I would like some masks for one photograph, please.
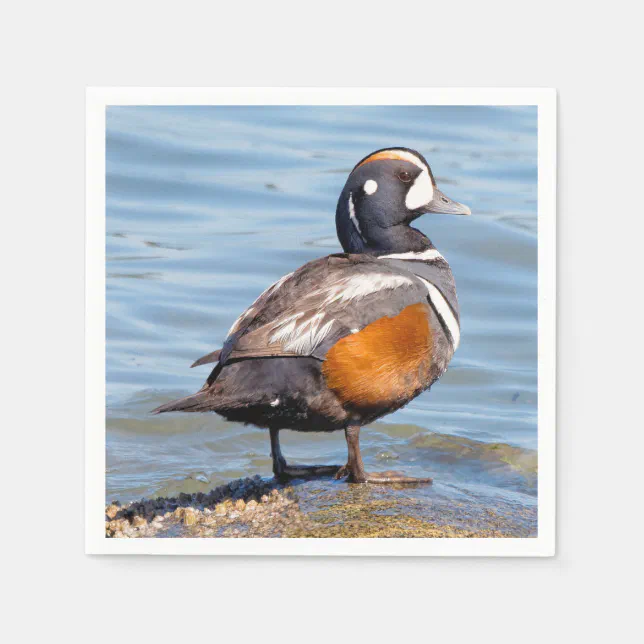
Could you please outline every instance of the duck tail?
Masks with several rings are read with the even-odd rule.
[[[195,412],[216,411],[212,396],[208,395],[208,390],[202,390],[194,394],[162,405],[151,411],[150,413],[155,414],[178,411],[185,412]]]

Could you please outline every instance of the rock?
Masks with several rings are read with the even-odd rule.
[[[215,515],[220,516],[225,516],[226,514],[226,506],[222,503],[220,503],[215,506]]]
[[[509,525],[504,513],[487,508],[484,518],[478,508],[472,509],[459,498],[445,505],[445,516],[455,523],[450,526],[443,514],[443,506],[424,505],[411,493],[409,498],[388,491],[378,492],[367,488],[354,488],[326,483],[295,488],[279,484],[273,480],[252,477],[222,485],[207,493],[143,500],[123,505],[111,501],[105,508],[106,525],[105,536],[109,538],[196,537],[314,537],[345,538],[416,537],[429,538],[525,536],[533,535],[531,529]],[[489,461],[506,463],[506,455],[516,468],[516,459],[506,450],[492,446]],[[469,521],[469,512],[481,529],[472,530],[463,528]],[[518,522],[534,517],[524,509],[520,515],[514,510]],[[385,460],[389,455],[381,451],[379,457]],[[440,524],[434,523],[438,516]]]

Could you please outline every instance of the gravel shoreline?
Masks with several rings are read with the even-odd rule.
[[[207,493],[185,494],[170,498],[145,499],[124,505],[114,502],[106,507],[106,538],[248,537],[329,537],[334,538],[356,537],[361,538],[403,537],[458,538],[527,536],[506,529],[505,521],[490,511],[486,527],[472,530],[425,520],[414,512],[413,501],[409,502],[404,498],[390,498],[384,493],[378,496],[356,493],[354,489],[372,486],[345,486],[341,488],[330,485],[307,498],[302,489],[294,485],[284,485],[273,480],[257,477],[238,479],[215,488]],[[312,507],[310,502],[320,500],[326,502]]]

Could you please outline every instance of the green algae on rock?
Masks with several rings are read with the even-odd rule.
[[[430,432],[415,435],[410,441],[415,448],[429,448],[444,459],[475,459],[484,463],[497,464],[505,464],[519,473],[529,476],[537,474],[538,465],[537,451],[512,446],[505,443],[488,443],[474,440],[463,437]]]

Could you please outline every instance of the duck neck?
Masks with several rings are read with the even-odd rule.
[[[432,242],[420,231],[406,224],[402,224],[386,228],[380,228],[368,231],[368,246],[366,251],[377,256],[391,254],[416,253],[420,253],[434,248]]]

